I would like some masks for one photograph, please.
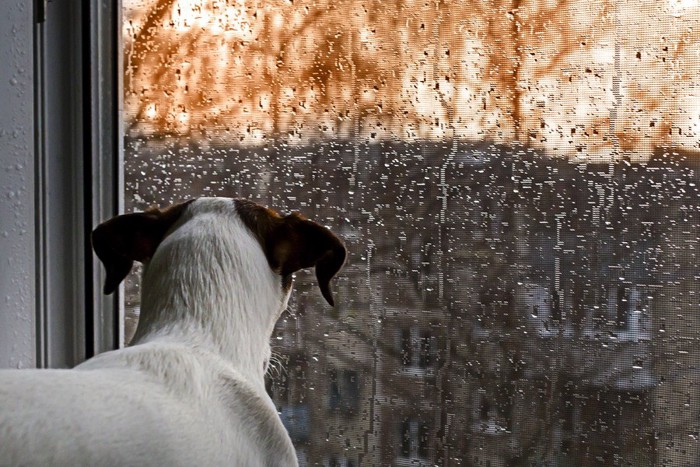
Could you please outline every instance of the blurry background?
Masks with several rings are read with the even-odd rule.
[[[700,269],[697,264],[700,167],[700,3],[694,0],[501,0],[468,1],[288,0],[283,1],[123,0],[125,171],[127,212],[203,195],[247,197],[282,211],[298,210],[342,235],[350,251],[349,262],[336,283],[337,307],[330,310],[316,290],[311,273],[298,273],[290,311],[278,323],[273,342],[278,361],[269,378],[269,389],[296,446],[302,465],[692,465],[700,462],[700,344]],[[138,317],[138,276],[132,275],[127,284],[127,341]]]

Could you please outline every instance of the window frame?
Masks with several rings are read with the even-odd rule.
[[[87,123],[92,131],[84,134],[91,136],[90,143],[85,145],[84,159],[90,163],[90,171],[86,172],[86,180],[90,180],[90,213],[86,232],[90,232],[99,223],[124,211],[123,138],[122,72],[123,68],[122,43],[122,0],[103,2],[96,0],[86,0],[85,4],[89,6],[90,30],[83,33],[88,39],[89,49],[83,52],[89,62],[89,83],[90,100],[84,105],[91,107]],[[105,296],[102,292],[105,276],[104,269],[92,252],[91,243],[87,241],[86,248],[91,261],[91,277],[87,278],[88,288],[85,295],[93,302],[86,309],[86,317],[92,317],[92,354],[98,353],[124,346],[123,284],[113,296]]]
[[[96,224],[123,211],[121,131],[121,64],[120,43],[121,1],[103,2],[96,0],[69,2],[36,0],[34,5],[33,44],[35,138],[34,143],[34,252],[36,300],[34,304],[36,366],[42,368],[71,367],[94,355],[123,345],[122,292],[105,297],[101,291],[105,273],[92,251],[89,234]]]

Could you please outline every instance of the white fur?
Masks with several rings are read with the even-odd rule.
[[[189,205],[144,268],[140,324],[131,347],[101,354],[71,370],[0,370],[0,465],[100,465],[297,466],[295,450],[264,387],[264,372],[270,356],[270,338],[276,321],[286,306],[289,295],[282,290],[281,277],[271,270],[260,245],[240,219],[231,199],[202,198]]]

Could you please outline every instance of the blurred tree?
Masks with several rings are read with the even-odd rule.
[[[611,150],[614,139],[626,152],[655,142],[695,145],[697,119],[686,84],[699,70],[693,55],[700,33],[700,18],[668,10],[664,2],[625,1],[614,8],[611,0],[487,0],[422,2],[415,0],[318,0],[250,2],[243,0],[130,0],[125,23],[125,105],[130,129],[147,128],[155,132],[216,134],[230,140],[273,136],[303,142],[324,136],[410,139],[455,137],[474,140],[515,141],[568,154]],[[622,104],[611,127],[610,94],[616,79]],[[626,13],[641,8],[648,10],[641,21]],[[612,67],[614,53],[622,62]]]

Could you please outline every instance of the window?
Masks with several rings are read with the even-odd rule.
[[[430,331],[423,331],[420,333],[419,350],[418,367],[424,369],[429,368],[432,364],[432,352],[431,347],[432,336]]]
[[[405,372],[413,373],[417,375],[422,375],[431,374],[433,369],[434,350],[435,344],[433,335],[430,329],[421,329],[418,327],[414,326],[410,328],[401,330],[399,343],[401,368]]]
[[[8,5],[0,22],[0,48],[5,64],[0,75],[0,101],[4,104],[0,120],[0,180],[3,190],[0,206],[0,251],[7,265],[0,277],[0,366],[16,368],[43,367],[61,368],[75,365],[95,353],[113,349],[118,343],[118,322],[112,297],[104,297],[99,290],[102,272],[90,249],[89,232],[99,221],[116,214],[118,202],[116,178],[119,138],[118,60],[115,54],[119,38],[116,4],[88,0],[83,2],[61,2],[29,1]]]
[[[411,331],[408,329],[401,331],[401,339],[400,343],[401,353],[401,364],[405,367],[411,366],[413,362],[413,343],[411,337]]]
[[[329,467],[354,467],[355,463],[350,459],[345,458],[342,456],[331,456],[327,462],[323,464]]]
[[[460,2],[296,0],[123,0],[124,206],[127,212],[201,195],[247,197],[282,211],[299,210],[345,237],[350,258],[338,282],[340,308],[329,312],[314,287],[312,273],[298,273],[290,312],[281,318],[272,341],[286,370],[271,373],[269,387],[305,465],[392,465],[398,463],[501,465],[562,464],[698,465],[697,443],[698,381],[697,311],[700,291],[697,253],[700,218],[700,106],[697,95],[700,82],[700,3],[694,0],[492,0]],[[139,276],[133,275],[125,289],[127,341],[138,318]]]
[[[330,379],[329,398],[329,408],[333,411],[337,410],[346,415],[350,416],[356,414],[359,403],[359,383],[357,371],[349,370],[344,370],[340,373],[334,369],[329,372]]]
[[[407,418],[400,422],[400,455],[397,464],[402,465],[415,465],[414,460],[421,460],[425,461],[428,457],[429,429],[427,424],[413,418]]]

